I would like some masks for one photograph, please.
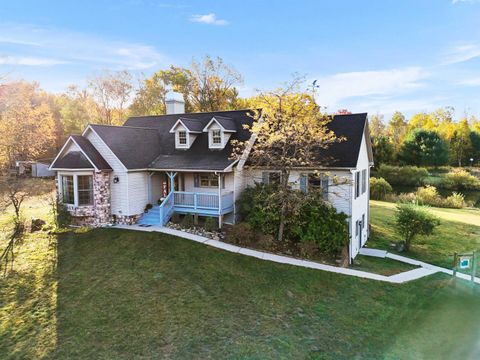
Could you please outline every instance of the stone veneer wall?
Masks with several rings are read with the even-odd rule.
[[[142,216],[144,214],[139,214],[137,215],[128,216],[124,215],[116,215],[114,218],[115,223],[123,225],[132,225],[137,223]]]
[[[97,227],[111,223],[110,185],[110,173],[108,172],[93,173],[93,205],[87,206],[75,207],[67,204],[67,209],[72,217],[72,225],[87,226]],[[58,184],[58,176],[57,179],[57,191],[59,187]]]

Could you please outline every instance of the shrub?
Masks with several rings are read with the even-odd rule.
[[[440,206],[444,205],[443,204],[443,199],[438,193],[437,189],[433,186],[427,185],[427,186],[418,188],[415,194],[418,202],[423,205]]]
[[[421,235],[428,236],[432,234],[435,227],[440,224],[439,220],[428,212],[426,208],[417,205],[409,204],[397,204],[397,208],[395,216],[396,218],[396,230],[403,239],[405,244],[405,250],[409,251],[412,242],[416,236]]]
[[[215,218],[211,217],[207,217],[205,220],[204,227],[205,230],[209,232],[213,232],[218,230],[218,223]]]
[[[68,227],[72,222],[72,218],[65,205],[55,199],[51,201],[51,212],[53,217],[54,223],[56,229],[59,229]]]
[[[255,233],[251,225],[245,222],[241,222],[227,228],[226,235],[226,241],[233,244],[241,246],[246,246],[250,245],[255,242]]]
[[[181,227],[185,229],[195,228],[194,227],[194,220],[193,215],[189,214],[186,214],[182,220],[181,223]]]
[[[418,186],[423,184],[423,180],[428,176],[428,172],[425,168],[421,168],[414,166],[406,166],[398,167],[400,166],[381,165],[377,172],[377,176],[385,179],[389,184],[396,185]]]
[[[465,197],[462,193],[453,192],[452,195],[448,196],[444,201],[444,206],[450,208],[456,208],[458,209],[466,207],[467,205],[465,201]]]
[[[320,193],[314,192],[305,196],[299,211],[299,215],[293,226],[293,232],[299,239],[301,243],[308,242],[313,242],[317,244],[319,252],[328,256],[336,256],[348,242],[349,234],[346,220],[347,216],[342,213],[337,213],[335,209],[324,201]]]
[[[370,195],[372,199],[379,200],[384,200],[386,197],[386,195],[392,192],[392,188],[390,184],[383,178],[379,178],[371,177],[370,180]]]
[[[465,170],[463,169],[454,169],[445,175],[442,186],[447,189],[458,190],[471,190],[480,189],[480,180]]]

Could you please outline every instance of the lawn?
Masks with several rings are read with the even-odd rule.
[[[419,237],[415,239],[410,252],[403,255],[415,258],[441,266],[451,268],[453,259],[454,252],[462,253],[474,250],[480,250],[480,209],[453,209],[435,208],[431,207],[429,210],[435,215],[440,218],[441,223],[432,236],[428,237]],[[384,249],[394,252],[390,244],[398,241],[401,239],[395,231],[395,203],[376,201],[371,201],[371,214],[372,234],[367,244],[370,247]],[[478,273],[480,276],[480,268]]]
[[[391,284],[269,262],[212,248],[183,239],[156,233],[145,233],[116,229],[79,230],[51,236],[44,232],[29,234],[17,250],[14,268],[6,277],[0,277],[0,359],[129,359],[171,358],[284,359],[298,358],[317,359],[474,359],[480,357],[479,338],[479,290],[464,282],[455,283],[448,277],[440,274],[402,285]],[[41,208],[33,200],[26,212],[41,213]],[[379,270],[377,264],[366,261],[362,265]]]

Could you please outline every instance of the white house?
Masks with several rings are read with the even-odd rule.
[[[136,117],[129,118],[123,126],[89,125],[82,134],[70,136],[50,167],[56,174],[59,198],[67,207],[78,224],[99,226],[111,223],[155,225],[164,226],[174,212],[199,216],[213,216],[218,218],[220,223],[233,223],[237,220],[236,202],[243,190],[256,182],[268,182],[278,180],[278,173],[273,169],[253,170],[248,167],[248,156],[239,161],[230,159],[232,149],[231,140],[250,141],[252,134],[242,126],[254,122],[249,110],[186,114],[181,96],[176,95],[167,99],[167,115]],[[328,126],[338,136],[346,139],[327,148],[328,166],[321,169],[302,169],[292,172],[290,180],[292,187],[307,191],[314,187],[323,189],[326,198],[337,210],[348,215],[351,238],[350,245],[350,258],[354,258],[368,237],[369,209],[369,175],[373,161],[366,113],[334,116]],[[152,204],[153,208],[145,213],[147,204]],[[320,170],[321,176],[314,176],[314,170]]]

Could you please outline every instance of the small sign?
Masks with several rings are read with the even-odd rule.
[[[459,268],[462,269],[469,269],[471,266],[471,257],[461,257],[459,261]]]

